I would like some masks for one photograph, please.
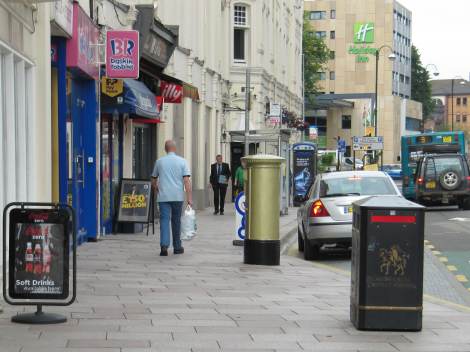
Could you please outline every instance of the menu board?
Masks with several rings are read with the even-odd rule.
[[[69,215],[67,211],[54,209],[13,209],[10,214],[9,281],[9,297],[20,299],[65,299],[69,295]]]
[[[123,179],[121,181],[118,215],[117,222],[127,222],[146,223],[148,222],[151,197],[151,181],[145,180]]]

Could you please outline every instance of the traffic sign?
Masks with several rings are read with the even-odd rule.
[[[337,143],[337,148],[340,153],[345,153],[346,151],[346,141],[343,139],[339,139]]]
[[[372,137],[360,137],[357,136],[353,137],[353,150],[357,151],[372,150],[383,150],[383,138],[382,136]]]

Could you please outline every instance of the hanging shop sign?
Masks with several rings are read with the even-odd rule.
[[[73,0],[58,0],[53,3],[51,10],[51,24],[55,24],[60,31],[67,36],[70,37],[73,35]]]
[[[166,103],[174,103],[178,104],[182,102],[183,93],[183,89],[182,85],[177,84],[164,81],[160,81],[160,90],[161,94],[164,98]]]
[[[115,97],[122,94],[124,90],[124,84],[123,80],[119,79],[110,78],[106,77],[102,77],[101,82],[101,89],[102,93],[110,97]]]
[[[148,5],[135,5],[138,12],[137,18],[132,29],[138,30],[141,35],[141,50],[142,58],[155,65],[162,68],[166,67],[174,51],[177,44],[177,36],[160,22],[154,18],[154,14],[155,10],[152,4]]]
[[[73,14],[73,34],[71,39],[67,41],[67,51],[66,55],[67,59],[67,67],[78,69],[93,79],[98,79],[99,75],[99,68],[97,64],[97,58],[96,54],[99,35],[99,31],[92,21],[79,5],[78,3],[74,3]]]
[[[277,103],[270,103],[270,112],[269,117],[271,125],[272,124],[279,124],[281,121],[281,116],[282,112],[281,105]]]
[[[147,223],[149,218],[149,214],[151,199],[151,181],[146,180],[122,179],[120,189],[120,197],[117,222],[126,222]]]
[[[186,83],[183,83],[183,97],[192,99],[193,101],[198,102],[200,101],[199,93],[198,92],[198,88]]]
[[[139,52],[139,32],[134,30],[113,30],[107,31],[106,38],[106,76],[110,78],[130,78],[137,79],[139,76],[139,63],[140,59]]]
[[[314,125],[310,125],[312,126],[309,126],[309,139],[312,140],[317,140],[318,136],[318,127]]]

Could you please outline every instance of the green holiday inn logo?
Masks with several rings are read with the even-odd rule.
[[[358,22],[354,24],[354,43],[358,44],[367,43],[373,43],[374,41],[374,23],[370,22],[362,23],[364,22]]]

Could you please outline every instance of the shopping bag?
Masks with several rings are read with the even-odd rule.
[[[188,205],[185,210],[181,219],[181,239],[184,240],[191,240],[195,236],[197,231],[196,220],[196,215],[194,209],[189,205]]]

